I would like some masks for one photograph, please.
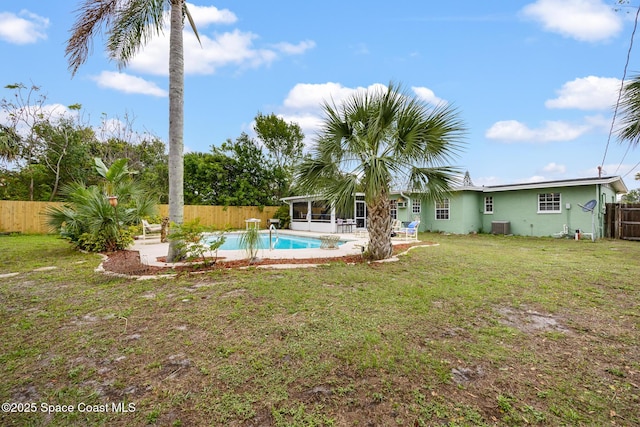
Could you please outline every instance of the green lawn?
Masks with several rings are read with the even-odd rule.
[[[101,257],[72,251],[66,242],[50,236],[0,236],[0,349],[0,399],[18,412],[0,414],[0,426],[58,425],[267,426],[594,425],[640,425],[640,243],[604,240],[599,242],[494,236],[447,236],[424,234],[420,238],[440,245],[415,249],[395,263],[326,266],[314,269],[221,271],[144,281],[111,277],[93,272]]]

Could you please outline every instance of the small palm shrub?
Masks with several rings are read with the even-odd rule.
[[[112,251],[124,249],[134,243],[129,226],[140,224],[141,218],[156,214],[157,198],[143,191],[139,184],[131,177],[132,173],[127,168],[125,159],[118,160],[108,169],[100,159],[95,159],[96,171],[103,177],[103,181],[97,185],[86,186],[82,183],[73,183],[62,188],[61,193],[66,199],[63,206],[50,208],[46,212],[48,225],[54,230],[59,231],[61,236],[68,239],[81,249],[94,252]],[[109,196],[115,196],[118,206],[111,206]]]
[[[240,245],[246,252],[250,263],[254,263],[257,259],[257,253],[261,246],[261,242],[259,230],[256,228],[251,227],[245,231],[241,233],[239,240]]]

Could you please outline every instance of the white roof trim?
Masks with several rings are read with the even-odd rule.
[[[626,185],[620,176],[610,176],[612,177],[589,178],[584,178],[563,180],[501,185],[491,186],[462,186],[453,188],[452,191],[473,191],[486,193],[510,191],[564,187],[571,187],[595,185],[610,185],[617,194],[623,194],[628,192]],[[286,203],[301,201],[318,200],[323,197],[319,195],[307,195],[303,196],[295,196],[279,199]],[[408,195],[419,194],[413,191],[405,190],[392,190],[389,195],[403,193]],[[364,195],[364,193],[357,193],[357,195]]]
[[[609,184],[618,193],[626,193],[628,190],[622,179],[618,175],[613,177],[591,178],[552,181],[548,181],[516,184],[491,186],[483,187],[483,192],[496,192],[520,190],[531,189],[554,188],[559,187],[568,187],[585,186],[599,184]]]

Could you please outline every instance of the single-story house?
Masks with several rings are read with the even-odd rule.
[[[605,207],[607,203],[615,203],[619,195],[627,192],[627,188],[620,176],[572,179],[492,186],[474,186],[467,172],[462,185],[454,189],[449,197],[438,202],[421,200],[415,193],[406,198],[407,193],[395,192],[398,199],[396,217],[405,221],[417,215],[421,218],[421,230],[459,234],[488,232],[532,236],[551,236],[561,232],[566,228],[571,236],[578,230],[587,233],[594,233],[594,238],[603,237]],[[588,210],[589,206],[594,206],[592,210]]]
[[[628,191],[620,176],[573,179],[490,186],[474,186],[467,172],[461,186],[454,188],[449,197],[439,201],[427,200],[420,194],[407,191],[394,191],[391,195],[391,217],[406,223],[420,218],[420,230],[461,234],[488,232],[532,236],[552,236],[566,229],[571,236],[578,230],[592,234],[595,239],[603,236],[605,204],[617,202],[618,196]],[[291,225],[292,230],[332,233],[366,228],[367,214],[363,194],[356,195],[353,218],[347,218],[339,213],[328,201],[312,196],[297,196],[281,199],[290,205]],[[347,220],[354,225],[345,225]]]

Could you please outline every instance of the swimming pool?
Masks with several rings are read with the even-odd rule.
[[[303,249],[320,248],[321,242],[318,238],[285,234],[282,234],[277,237],[272,235],[271,239],[274,244],[272,249]],[[225,234],[226,240],[219,250],[240,250],[244,249],[240,244],[240,233],[229,233]],[[260,240],[259,249],[269,249],[270,247],[268,233],[261,233]],[[207,244],[208,239],[212,239],[215,237],[205,237],[203,241]],[[337,245],[342,245],[344,241],[339,241]]]

